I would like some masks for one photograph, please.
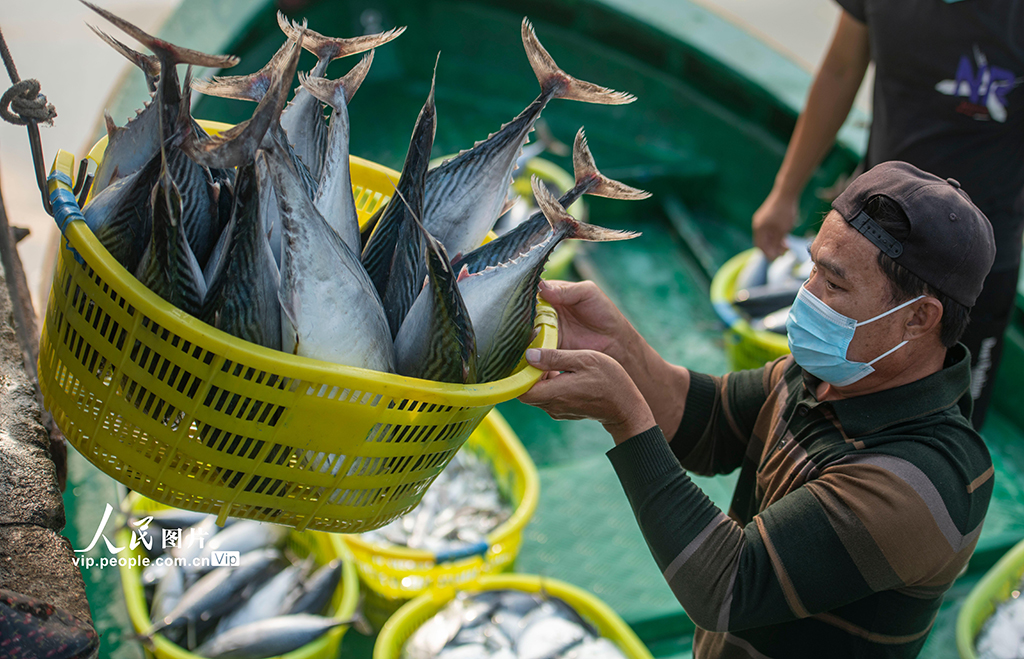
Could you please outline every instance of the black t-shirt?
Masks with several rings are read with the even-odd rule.
[[[876,67],[872,122],[866,166],[889,160],[904,160],[942,177],[955,177],[993,224],[998,251],[993,272],[1014,268],[1020,260],[1024,222],[1024,0],[836,0],[852,17],[868,25],[871,55]]]

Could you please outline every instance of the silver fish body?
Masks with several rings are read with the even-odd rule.
[[[300,615],[280,616],[233,628],[212,638],[197,649],[195,653],[208,659],[263,659],[288,653],[308,644],[332,629],[350,623],[332,618],[302,614]]]
[[[255,590],[245,603],[230,613],[222,617],[216,628],[215,634],[221,634],[231,629],[272,618],[282,613],[282,606],[284,598],[296,585],[300,580],[302,565],[292,565],[285,568]]]
[[[496,221],[505,203],[516,162],[531,130],[547,103],[553,98],[563,98],[601,104],[621,104],[635,101],[633,96],[574,79],[561,70],[539,42],[529,21],[524,19],[522,26],[522,39],[531,65],[537,75],[541,88],[541,94],[514,119],[483,141],[429,172],[426,183],[423,223],[427,230],[444,244],[450,255],[467,254],[480,245]]]
[[[223,258],[209,278],[209,288],[204,305],[202,319],[213,326],[241,339],[277,350],[281,347],[281,312],[277,294],[280,283],[280,275],[259,214],[259,195],[254,164],[242,168],[238,175],[233,216],[229,225],[222,235],[228,242],[222,249]]]
[[[159,153],[144,166],[125,177],[119,179],[92,197],[82,210],[86,222],[98,240],[117,261],[128,271],[134,273],[149,242],[152,228],[152,207],[149,202],[152,188],[160,172],[161,162]]]
[[[359,223],[354,201],[350,168],[349,138],[350,132],[348,105],[368,72],[373,57],[372,50],[349,74],[336,81],[329,81],[324,78],[306,78],[300,75],[300,80],[304,88],[333,109],[330,124],[327,149],[323,159],[317,191],[314,200],[316,208],[354,253],[358,254],[361,250]]]
[[[320,615],[329,603],[342,577],[343,563],[340,559],[336,559],[330,563],[319,568],[295,590],[285,598],[282,604],[282,615],[300,614]]]
[[[282,347],[286,352],[331,362],[386,372],[394,372],[394,351],[387,319],[372,283],[356,257],[317,211],[303,189],[297,173],[279,145],[263,150],[274,185],[282,220],[284,244],[279,295],[282,306]]]

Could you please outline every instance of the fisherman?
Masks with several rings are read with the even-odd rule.
[[[520,399],[560,419],[592,418],[601,422],[617,444],[608,453],[652,553],[670,587],[696,625],[694,657],[915,657],[922,648],[946,591],[967,564],[977,542],[993,488],[993,464],[981,438],[968,421],[971,410],[969,357],[959,340],[995,255],[992,226],[954,179],[944,180],[902,162],[887,162],[867,171],[836,199],[810,249],[814,267],[787,320],[792,353],[758,369],[712,377],[669,364],[652,349],[611,302],[593,283],[552,282],[542,287],[542,295],[559,312],[559,350],[528,350],[527,361],[548,374]],[[718,509],[686,475],[727,473],[739,468],[740,473],[728,516]]]
[[[886,160],[902,160],[940,176],[958,179],[993,225],[998,249],[994,264],[973,311],[970,324],[962,339],[972,355],[973,425],[982,428],[1003,346],[1004,334],[1014,308],[1024,229],[1024,160],[1020,156],[1024,122],[1024,0],[904,0],[836,0],[842,8],[830,46],[813,81],[807,101],[769,195],[752,217],[754,242],[771,260],[785,250],[784,238],[794,227],[799,198],[811,175],[830,148],[851,107],[871,59],[875,64],[871,134],[865,159],[866,169]]]

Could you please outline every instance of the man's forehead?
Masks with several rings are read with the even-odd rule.
[[[818,265],[825,267],[848,279],[853,279],[859,276],[868,276],[879,269],[877,263],[878,248],[846,222],[838,212],[832,210],[826,215],[821,228],[811,247],[812,255]]]

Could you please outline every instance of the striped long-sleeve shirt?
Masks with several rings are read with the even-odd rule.
[[[817,383],[787,356],[757,370],[732,373],[720,378],[693,373],[680,430],[668,444],[657,426],[608,451],[651,551],[672,590],[696,625],[695,659],[746,657],[914,657],[921,650],[946,591],[965,567],[975,547],[992,492],[993,466],[984,442],[968,423],[970,371],[967,352],[960,344],[949,350],[943,370],[910,384],[855,398],[819,403],[812,394]],[[741,470],[728,516],[718,509],[687,476],[684,469],[703,474],[726,473]]]

